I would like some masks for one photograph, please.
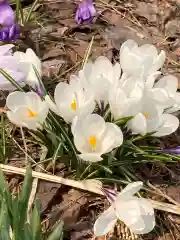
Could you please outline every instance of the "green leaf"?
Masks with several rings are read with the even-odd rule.
[[[134,117],[132,116],[129,117],[121,118],[113,122],[114,123],[118,125],[125,124],[126,123]]]
[[[55,226],[55,227],[50,235],[47,240],[63,240],[63,223],[61,220],[60,223],[59,222],[57,226]]]
[[[19,223],[20,217],[19,211],[18,200],[18,193],[15,193],[13,197],[12,204],[12,227],[13,231],[14,239],[18,239],[18,236],[19,238],[21,233],[20,228],[23,228],[22,224],[20,227]]]
[[[0,239],[5,240],[11,240],[10,236],[9,232],[10,234],[10,223],[9,219],[8,212],[5,199],[2,200],[0,208]]]
[[[30,225],[32,233],[32,240],[37,240],[41,239],[41,227],[40,212],[40,202],[41,201],[37,200],[34,207],[31,218],[30,223]]]
[[[19,204],[19,208],[20,222],[19,221],[20,226],[23,226],[25,222],[25,220],[27,216],[26,216],[27,214],[28,202],[32,187],[32,171],[30,167],[28,167],[26,171],[26,173],[23,184],[22,188],[21,193]]]
[[[8,211],[10,216],[12,215],[12,202],[11,195],[8,190],[8,186],[5,180],[4,181],[4,177],[2,171],[0,171],[0,193],[1,197],[3,197],[4,198],[6,202],[8,207]]]

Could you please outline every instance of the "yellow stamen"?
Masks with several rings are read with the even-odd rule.
[[[28,116],[26,117],[30,118],[37,117],[39,115],[37,113],[33,111],[29,108],[28,109]]]
[[[144,113],[146,114],[143,114],[147,119],[148,115],[149,114]]]
[[[93,136],[91,136],[88,140],[91,147],[94,148],[96,145],[97,141],[95,137]]]
[[[77,105],[76,106],[76,101],[74,99],[71,104],[71,109],[75,111],[76,111]]]

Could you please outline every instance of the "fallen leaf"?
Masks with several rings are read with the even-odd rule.
[[[65,62],[64,60],[52,59],[53,60],[48,60],[43,62],[42,65],[42,75],[47,77],[49,78],[53,76],[57,76],[59,73],[60,69]]]
[[[176,201],[176,202],[180,203],[180,187],[176,186],[178,187],[174,186],[171,186],[166,189],[166,194]]]
[[[132,11],[139,16],[140,16],[147,19],[149,23],[155,23],[157,21],[158,7],[156,3],[151,3],[141,2],[137,1],[136,6],[136,8]]]
[[[61,186],[61,184],[49,182],[40,180],[38,186],[37,194],[36,195],[36,199],[40,199],[41,205],[41,213],[43,213],[48,207],[51,203],[51,202],[58,192]]]

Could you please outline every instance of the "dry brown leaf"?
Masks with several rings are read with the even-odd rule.
[[[47,209],[51,202],[58,192],[58,191],[61,186],[61,184],[48,182],[46,181],[41,181],[43,180],[39,181],[38,190],[37,189],[36,199],[40,199],[41,205],[41,213],[42,213]]]
[[[142,17],[147,19],[149,21],[147,22],[155,23],[157,21],[158,7],[156,3],[151,3],[141,2],[137,1],[135,10],[133,10],[134,13]]]

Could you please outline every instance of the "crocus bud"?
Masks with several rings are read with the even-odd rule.
[[[93,19],[96,15],[97,13],[92,1],[93,0],[86,0],[84,1],[80,3],[79,3],[76,13],[75,19],[78,24],[81,24],[83,22],[91,23]]]
[[[19,27],[16,23],[15,25],[15,15],[13,10],[9,4],[5,1],[0,1],[0,41],[8,41],[17,40],[17,39],[19,35]]]

